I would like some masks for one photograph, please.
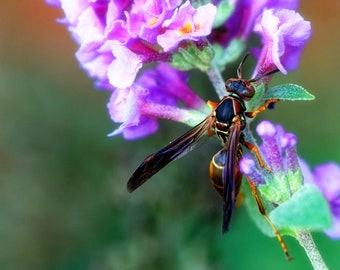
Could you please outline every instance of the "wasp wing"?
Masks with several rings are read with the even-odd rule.
[[[185,155],[196,147],[201,138],[208,134],[213,127],[215,120],[213,116],[209,115],[206,119],[196,126],[172,142],[162,149],[155,153],[147,157],[135,171],[128,181],[127,186],[129,192],[132,192],[153,176],[155,174],[169,163],[172,161]]]
[[[238,164],[238,151],[241,129],[240,122],[235,122],[230,126],[228,138],[227,142],[225,146],[225,161],[224,168],[222,173],[223,191],[223,216],[222,233],[225,233],[228,229],[231,218],[235,204],[236,197],[238,190],[240,184],[236,181],[240,181],[242,176],[239,171]]]

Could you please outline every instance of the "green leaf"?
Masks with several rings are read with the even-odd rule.
[[[291,100],[311,100],[315,99],[315,97],[302,87],[298,85],[292,84],[286,84],[282,85],[279,85],[274,87],[267,90],[264,96],[264,100],[270,99]]]
[[[271,221],[277,228],[281,235],[289,235],[295,237],[296,229],[317,230],[321,230],[329,228],[332,223],[332,216],[327,201],[316,187],[309,185],[304,185],[292,196],[290,200],[273,209],[273,205],[262,198],[262,202]],[[242,191],[244,194],[244,203],[248,211],[250,216],[260,230],[266,235],[270,237],[275,237],[273,230],[268,224],[264,218],[259,212],[258,207],[250,189],[245,180],[242,184]]]
[[[319,190],[314,185],[303,185],[291,198],[291,199],[283,203],[269,214],[269,217],[274,224],[280,228],[293,229],[322,230],[330,227],[332,223],[332,217],[328,203]]]

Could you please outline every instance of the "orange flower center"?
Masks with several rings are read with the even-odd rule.
[[[202,25],[198,24],[194,25],[195,29],[193,29],[193,25],[190,23],[188,22],[184,24],[185,25],[179,28],[179,33],[182,35],[191,33],[195,31],[196,32],[200,30],[201,26]]]
[[[148,26],[152,26],[156,24],[158,20],[155,16],[154,18],[153,18],[148,22]]]
[[[179,33],[182,35],[191,33],[193,31],[192,26],[190,23],[187,23],[179,29]]]

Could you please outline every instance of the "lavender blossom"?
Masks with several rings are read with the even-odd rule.
[[[282,126],[278,125],[276,126],[266,120],[259,123],[257,127],[257,132],[263,142],[260,148],[263,157],[271,172],[259,167],[258,161],[249,155],[245,155],[240,162],[240,171],[255,183],[263,198],[271,208],[272,213],[269,216],[281,226],[290,231],[290,234],[294,234],[298,231],[307,228],[311,230],[324,230],[330,236],[334,238],[340,238],[339,198],[340,190],[340,167],[333,163],[318,166],[312,174],[307,164],[298,157],[296,149],[297,139],[294,134],[285,132]],[[329,229],[332,217],[333,217],[333,227]]]
[[[263,142],[260,148],[267,165],[272,170],[272,174],[268,174],[264,175],[262,170],[257,166],[258,162],[249,155],[245,155],[243,159],[240,162],[240,171],[254,181],[258,186],[265,185],[267,199],[273,203],[280,204],[288,200],[303,184],[303,179],[300,168],[296,151],[297,139],[294,134],[285,132],[282,126],[275,126],[269,121],[266,120],[259,123],[256,130]]]

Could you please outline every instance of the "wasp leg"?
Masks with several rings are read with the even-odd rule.
[[[274,103],[279,102],[279,99],[269,99],[267,100],[266,100],[265,104],[261,106],[257,109],[251,112],[246,112],[245,115],[250,118],[254,118],[257,114],[262,112],[266,110],[271,103]]]
[[[257,146],[256,146],[249,142],[245,141],[241,143],[248,149],[248,150],[253,152],[255,155],[258,161],[260,166],[264,169],[270,172],[272,172],[272,170],[267,166],[266,166],[264,161]]]
[[[247,177],[246,177],[250,186],[253,195],[255,199],[258,206],[259,211],[264,218],[270,226],[274,232],[285,254],[287,260],[289,261],[292,259],[289,254],[288,251],[288,249],[279,232],[275,226],[271,221],[267,215],[265,209],[259,196],[256,189],[256,186],[252,180]]]

